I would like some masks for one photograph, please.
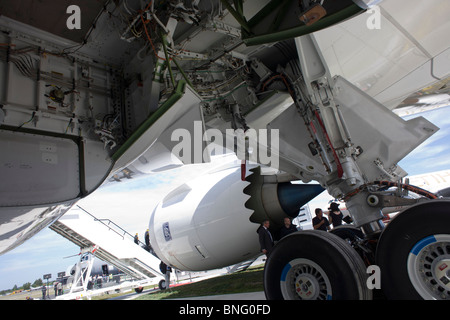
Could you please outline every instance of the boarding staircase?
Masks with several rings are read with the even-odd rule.
[[[256,260],[258,257],[259,256],[255,257],[246,261],[244,261],[235,265],[233,265],[229,271],[229,273],[239,272],[247,270]]]
[[[143,243],[136,244],[132,235],[113,222],[107,219],[98,219],[94,216],[82,208],[78,206],[53,223],[49,228],[66,238],[83,249],[90,248],[95,252],[95,256],[104,261],[110,263],[128,275],[137,280],[153,280],[156,282],[164,278],[159,269],[160,260],[146,249]]]

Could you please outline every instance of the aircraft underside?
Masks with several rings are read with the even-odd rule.
[[[306,192],[289,182],[316,182],[334,198],[345,202],[355,224],[332,232],[310,231],[297,232],[279,241],[267,261],[264,276],[266,296],[271,299],[372,299],[372,288],[366,284],[368,266],[380,267],[382,291],[387,298],[450,299],[450,219],[448,201],[426,191],[408,185],[402,179],[408,174],[396,164],[439,129],[421,116],[406,122],[391,110],[411,94],[439,81],[445,88],[450,63],[441,59],[449,50],[448,43],[416,46],[425,54],[423,60],[413,62],[431,70],[421,80],[394,96],[387,96],[392,86],[410,85],[412,75],[421,68],[414,67],[392,80],[375,81],[366,87],[355,73],[338,74],[329,68],[329,31],[343,23],[356,24],[346,28],[353,32],[367,27],[366,1],[212,1],[130,1],[105,1],[102,5],[80,6],[84,33],[69,28],[70,12],[61,11],[63,25],[59,28],[45,16],[22,22],[5,0],[0,3],[5,13],[0,19],[0,126],[0,207],[1,253],[11,250],[69,210],[74,203],[90,194],[104,183],[193,164],[208,163],[212,156],[233,151],[242,162],[241,181],[247,188],[238,191],[247,201],[242,209],[254,229],[266,218],[276,225],[287,213],[286,204],[304,205],[311,197],[296,198]],[[175,265],[179,260],[172,254],[171,239],[158,224],[160,235],[153,235],[152,241],[165,243],[157,256]],[[192,188],[187,185],[178,189],[161,206],[163,211],[186,198]],[[404,206],[406,210],[384,228],[382,208]],[[394,26],[400,22],[387,13],[393,2],[380,3],[384,19]],[[272,169],[272,174],[261,175],[256,169],[250,176],[245,167],[251,163]],[[196,246],[197,254],[207,257],[201,246]],[[65,10],[69,5],[62,1],[58,5]],[[342,270],[337,276],[332,270]]]

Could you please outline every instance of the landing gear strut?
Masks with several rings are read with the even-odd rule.
[[[450,222],[449,203],[436,201],[436,196],[402,184],[400,178],[407,174],[396,163],[438,129],[426,120],[420,125],[411,121],[405,122],[342,77],[332,77],[314,37],[306,36],[295,39],[303,77],[286,84],[302,122],[305,127],[292,125],[288,117],[281,117],[278,123],[275,119],[270,125],[278,126],[285,145],[279,148],[285,159],[307,159],[312,165],[302,167],[302,180],[315,180],[320,182],[335,199],[344,199],[354,222],[364,233],[364,239],[348,238],[350,230],[338,233],[345,239],[330,233],[318,231],[297,232],[284,238],[276,245],[266,263],[264,278],[266,297],[272,299],[372,299],[372,292],[368,289],[366,267],[370,264],[378,264],[381,270],[381,288],[388,298],[450,298],[450,248]],[[433,200],[421,199],[428,205],[409,207],[384,230],[382,209],[389,207],[410,206],[417,201],[408,197],[408,190]]]

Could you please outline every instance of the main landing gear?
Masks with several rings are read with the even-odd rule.
[[[329,300],[333,299],[367,300],[373,297],[372,290],[368,288],[367,280],[370,275],[367,271],[368,265],[374,264],[379,267],[382,293],[388,299],[427,299],[450,300],[450,201],[434,200],[413,206],[398,214],[376,238],[367,239],[359,230],[351,226],[341,227],[330,233],[322,231],[301,231],[285,237],[276,244],[266,263],[264,274],[264,283],[266,298],[271,299],[300,300]]]
[[[427,299],[450,300],[450,201],[431,201],[410,208],[394,219],[386,228],[379,241],[376,254],[376,259],[381,271],[381,288],[388,299]]]
[[[366,268],[364,262],[355,250],[344,240],[333,234],[321,231],[302,231],[290,235],[280,240],[274,248],[266,264],[264,275],[265,292],[268,299],[278,299],[321,300],[342,299],[363,300],[372,298],[372,292],[366,287]]]

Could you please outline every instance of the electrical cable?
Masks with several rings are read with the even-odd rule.
[[[145,33],[151,45],[155,55],[158,59],[160,59],[164,61],[166,61],[166,59],[159,56],[157,52],[153,42],[149,34],[143,17],[142,13],[140,13],[140,17],[144,28]]]
[[[20,130],[23,126],[29,123],[34,119],[36,113],[37,112],[33,111],[32,116],[29,120],[23,123],[18,127],[14,130],[16,131]]]

